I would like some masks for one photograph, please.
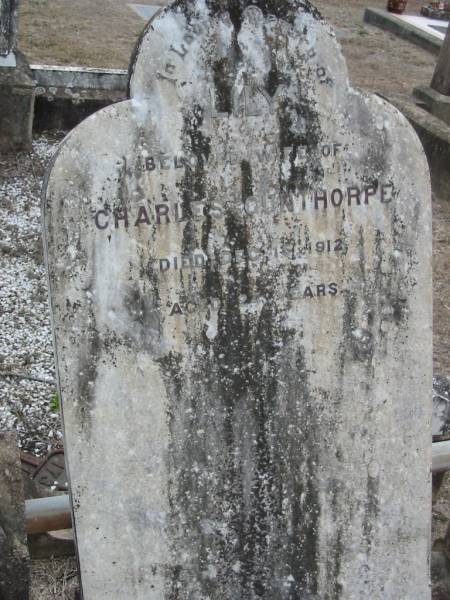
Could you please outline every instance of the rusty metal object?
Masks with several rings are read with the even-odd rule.
[[[29,499],[39,497],[43,495],[37,487],[33,480],[33,476],[40,463],[40,459],[31,454],[24,452],[20,452],[20,459],[25,499]]]
[[[35,499],[26,501],[25,515],[26,519],[26,528],[28,534],[37,534],[67,529],[72,528],[71,508],[69,495],[60,495],[52,497]]]
[[[33,455],[29,453],[21,451],[20,453],[20,457],[22,472],[32,477],[41,463],[40,459]]]
[[[68,481],[66,473],[64,455],[64,450],[62,448],[51,451],[44,459],[40,459],[31,454],[24,452],[20,452],[21,466],[26,499],[45,497],[58,493],[68,491]]]
[[[51,492],[67,492],[68,488],[68,478],[66,472],[64,450],[62,449],[57,449],[52,451],[39,466],[33,475],[33,479],[37,485],[42,487]]]
[[[434,474],[444,473],[450,470],[450,441],[443,442],[433,443],[433,453],[432,470]]]

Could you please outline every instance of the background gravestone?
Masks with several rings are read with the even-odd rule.
[[[5,57],[14,52],[16,36],[16,16],[17,18],[16,9],[16,0],[0,0],[0,57]]]
[[[332,32],[309,3],[297,1],[175,1],[150,23],[137,49],[130,71],[131,99],[95,114],[69,135],[61,147],[49,175],[44,209],[46,246],[57,356],[84,600],[139,599],[413,600],[429,598],[431,356],[431,208],[428,169],[419,141],[404,118],[381,99],[350,89],[343,57]],[[98,456],[107,457],[110,468],[102,479],[93,470]]]
[[[26,150],[30,148],[32,140],[32,131],[34,112],[35,82],[27,60],[23,54],[16,49],[17,17],[17,0],[0,0],[0,153],[19,150]]]

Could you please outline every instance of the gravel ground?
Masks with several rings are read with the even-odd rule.
[[[47,297],[47,284],[43,260],[41,224],[40,197],[45,165],[51,157],[61,136],[38,137],[34,143],[32,152],[0,157],[0,328],[2,333],[0,339],[0,429],[15,430],[18,434],[21,448],[39,456],[45,454],[49,448],[58,444],[62,437],[59,413],[57,409],[53,353]],[[42,381],[35,381],[24,377],[35,378]]]

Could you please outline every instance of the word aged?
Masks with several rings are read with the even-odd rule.
[[[309,300],[320,299],[329,297],[334,298],[339,294],[338,283],[330,283],[328,284],[322,283],[315,285],[308,285],[292,291],[290,295],[290,299],[295,300]],[[220,302],[214,298],[208,304],[203,306],[196,302],[190,301],[184,303],[180,301],[169,305],[169,317],[193,314],[200,308],[211,308],[220,309]],[[242,299],[239,304],[241,309],[251,306],[253,302],[257,302],[258,299],[251,302],[247,299]]]

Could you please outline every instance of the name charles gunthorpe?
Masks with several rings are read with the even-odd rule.
[[[263,198],[251,196],[244,200],[235,198],[231,200],[219,199],[190,202],[188,206],[181,201],[156,202],[147,198],[131,206],[124,206],[121,201],[106,202],[103,207],[95,212],[93,216],[96,228],[100,230],[115,229],[132,227],[161,226],[185,222],[189,220],[200,220],[208,216],[212,219],[224,219],[228,211],[239,211],[248,216],[273,216],[274,220],[287,215],[299,215],[307,211],[314,211],[331,214],[346,208],[361,208],[368,207],[376,203],[383,205],[389,204],[396,198],[396,191],[393,184],[376,182],[370,185],[357,185],[297,194],[284,192]]]

